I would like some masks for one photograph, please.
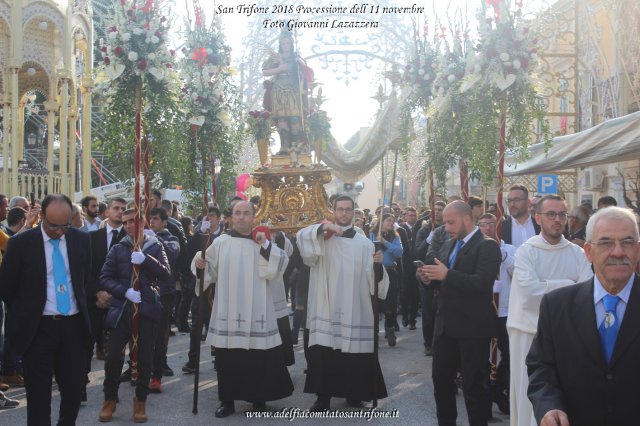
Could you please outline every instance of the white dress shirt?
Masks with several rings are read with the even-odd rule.
[[[86,218],[84,219],[83,220],[84,224],[84,228],[87,232],[99,230],[100,228],[100,224],[101,222],[99,218],[96,218],[93,223],[90,223]]]
[[[594,299],[596,318],[596,326],[599,328],[605,318],[605,308],[602,300],[604,296],[608,294],[608,293],[596,276],[594,274]],[[620,299],[616,306],[616,316],[617,320],[621,325],[629,300],[630,294],[635,278],[635,274],[632,274],[624,288],[617,295]]]
[[[107,238],[107,251],[108,251],[111,245],[111,241],[113,237],[112,231],[114,230],[118,231],[118,235],[120,233],[123,227],[121,224],[118,228],[112,228],[108,222],[107,222],[106,226]]]
[[[52,257],[53,251],[53,246],[50,242],[51,238],[45,233],[43,228],[41,227],[44,243],[46,266],[47,296],[45,305],[43,315],[61,315],[57,308],[56,287],[54,282],[53,263]],[[69,292],[70,302],[70,309],[67,315],[73,315],[79,312],[76,301],[72,284],[65,235],[60,238],[59,248],[65,264],[66,272],[68,278],[67,287]]]
[[[516,248],[520,247],[521,245],[536,234],[532,219],[529,214],[524,224],[520,224],[516,219],[512,217],[512,241],[511,245],[512,245]]]

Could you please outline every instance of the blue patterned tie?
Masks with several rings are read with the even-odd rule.
[[[59,247],[60,239],[51,239],[49,240],[53,247],[52,262],[53,267],[54,283],[56,295],[57,310],[62,315],[67,315],[70,310],[70,298],[68,290],[68,280],[65,263]]]
[[[600,339],[606,361],[609,363],[614,349],[617,336],[620,326],[616,313],[616,307],[620,299],[620,297],[607,294],[602,299],[605,309],[605,318],[599,328]]]
[[[458,240],[452,254],[450,259],[449,266],[450,269],[454,267],[455,263],[455,261],[460,250],[464,243],[464,241],[462,240]]]

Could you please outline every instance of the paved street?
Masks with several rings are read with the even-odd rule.
[[[414,331],[403,328],[399,333],[397,347],[391,348],[382,340],[379,353],[381,364],[390,397],[379,402],[379,410],[398,410],[398,419],[374,419],[370,421],[347,419],[296,419],[293,423],[319,424],[328,425],[352,422],[363,424],[385,424],[401,422],[408,425],[437,425],[431,377],[431,358],[423,356],[422,335],[420,328]],[[242,425],[254,422],[274,422],[283,420],[247,419],[243,412],[251,408],[250,404],[236,401],[236,414],[223,420],[214,418],[214,412],[218,404],[216,378],[208,348],[203,344],[202,349],[199,414],[192,415],[193,375],[182,375],[181,368],[187,360],[188,334],[178,334],[169,341],[169,364],[177,375],[163,379],[164,393],[148,396],[147,413],[150,425],[207,425],[213,423],[229,425]],[[300,334],[300,343],[296,349],[296,364],[289,369],[295,388],[293,395],[286,399],[269,403],[268,407],[274,409],[293,407],[308,409],[315,399],[314,395],[303,394],[305,363]],[[103,400],[102,383],[104,376],[103,363],[94,359],[88,393],[88,403],[81,407],[77,425],[99,425],[97,418]],[[0,411],[0,425],[26,425],[26,401],[24,389],[13,389],[8,392],[9,397],[21,400],[21,406],[17,409]],[[112,424],[117,425],[132,424],[132,409],[133,387],[122,383],[119,396],[120,400]],[[494,404],[494,419],[491,425],[508,425],[508,416],[502,415]],[[463,398],[458,396],[459,425],[467,424]],[[332,400],[332,409],[349,410],[344,400]],[[55,391],[53,400],[54,424],[57,420],[59,394]]]

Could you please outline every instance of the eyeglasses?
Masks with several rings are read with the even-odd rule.
[[[496,227],[497,223],[495,222],[478,222],[478,226],[481,228],[487,227],[491,228],[492,227]]]
[[[547,218],[551,220],[555,220],[557,218],[562,221],[566,220],[568,216],[566,212],[559,212],[549,211],[551,212],[539,213],[542,215],[546,216]]]
[[[355,210],[352,208],[342,208],[340,207],[335,209],[335,212],[340,213],[351,213]]]
[[[47,217],[43,217],[43,221],[47,223],[47,228],[52,231],[63,230],[61,231],[66,231],[72,226],[70,222],[64,225],[54,225],[49,222],[46,218]]]
[[[632,238],[626,238],[621,240],[606,239],[595,241],[589,243],[600,248],[606,251],[612,251],[618,242],[623,250],[630,250],[638,246],[638,241]]]
[[[506,200],[507,204],[513,204],[521,202],[526,200],[528,199],[522,198],[515,198],[509,199],[509,198]]]

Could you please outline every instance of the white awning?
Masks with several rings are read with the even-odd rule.
[[[524,162],[516,165],[505,165],[504,176],[513,176],[553,172],[636,159],[640,159],[640,111],[621,117],[608,120],[598,125],[578,133],[553,138],[553,144],[545,155],[543,144],[537,144],[530,147],[530,158]]]

